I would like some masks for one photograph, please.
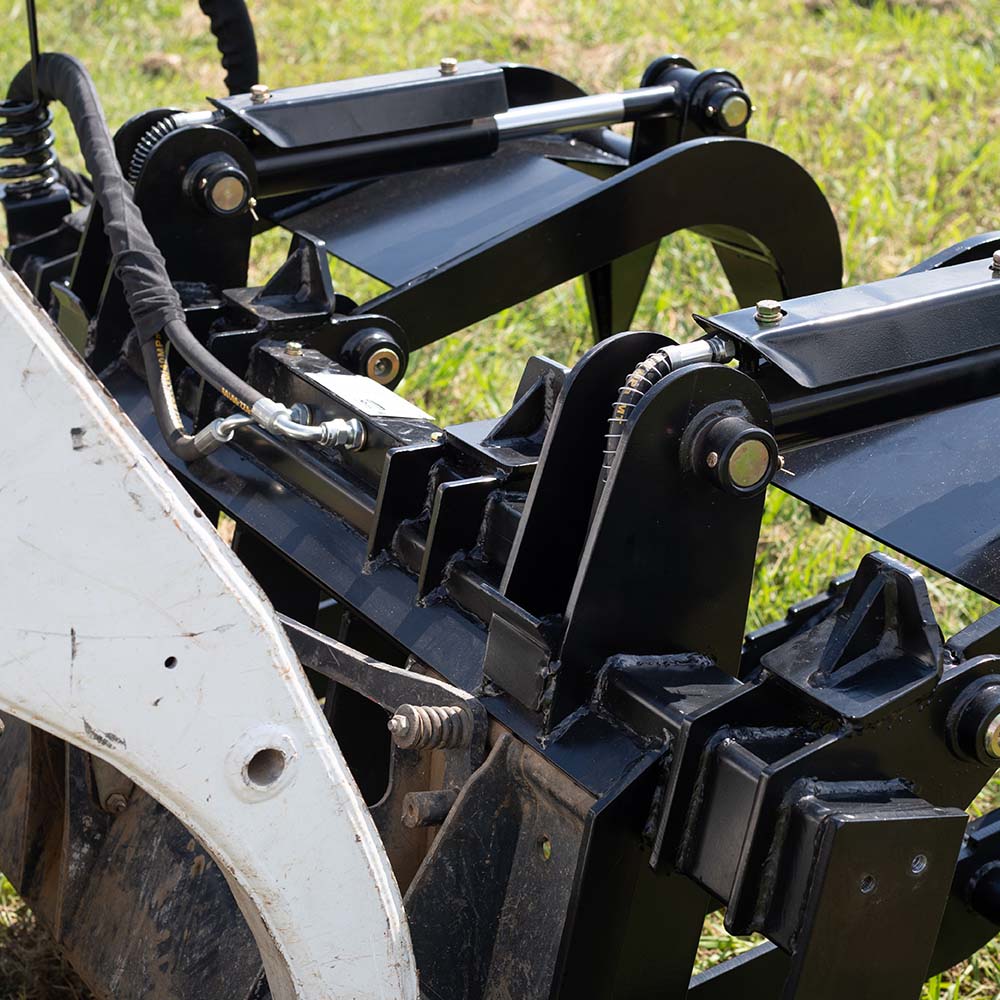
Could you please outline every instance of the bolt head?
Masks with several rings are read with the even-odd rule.
[[[743,94],[734,93],[727,97],[723,102],[719,110],[719,118],[728,128],[735,129],[742,128],[750,118],[751,110],[750,103]]]
[[[706,457],[706,465],[711,469],[715,468],[718,464],[719,460],[719,454],[715,451],[710,451]]]
[[[764,323],[768,324],[780,322],[783,316],[783,312],[779,301],[771,299],[760,300],[756,304],[756,311],[754,317],[758,323]]]
[[[995,271],[1000,271],[1000,250],[994,252],[992,256],[992,260],[991,269]]]
[[[300,356],[303,352],[303,346],[301,342],[293,341],[288,341],[285,346],[285,354],[291,356]]]
[[[271,97],[270,88],[265,84],[258,83],[253,85],[250,90],[251,99],[252,103],[258,104],[267,102]]]
[[[1000,712],[988,723],[984,736],[984,749],[989,757],[1000,760]]]
[[[105,801],[105,810],[112,815],[116,815],[120,814],[127,808],[128,800],[124,794],[116,792],[110,794]]]
[[[453,57],[445,57],[440,60],[440,75],[449,76],[457,74],[458,64],[458,60]]]

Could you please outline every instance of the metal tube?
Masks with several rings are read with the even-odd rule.
[[[676,110],[677,89],[674,85],[656,86],[615,94],[602,94],[515,108],[494,116],[501,140],[557,132],[570,131],[625,122],[650,114],[670,113]]]
[[[991,393],[1000,372],[1000,348],[991,348],[917,368],[879,374],[859,382],[810,390],[797,389],[794,395],[769,399],[777,436],[783,440],[794,440],[796,444],[884,420],[886,401],[893,398],[893,419],[970,400]],[[768,394],[768,386],[765,380],[762,384]]]

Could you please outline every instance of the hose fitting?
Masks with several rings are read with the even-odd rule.
[[[252,405],[251,414],[261,426],[275,434],[297,440],[354,451],[363,448],[365,441],[364,425],[355,418],[335,418],[316,425],[312,425],[298,421],[290,408],[267,398],[262,398]]]

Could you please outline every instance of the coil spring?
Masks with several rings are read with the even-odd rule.
[[[35,102],[2,101],[0,105],[0,141],[7,140],[0,148],[0,159],[21,161],[0,165],[0,182],[4,182],[5,196],[29,198],[45,192],[55,184],[59,177],[58,160],[53,148],[54,138],[51,130],[52,114],[46,105]]]
[[[134,186],[137,182],[142,170],[156,145],[166,136],[177,129],[179,125],[174,116],[171,115],[157,121],[145,131],[136,143],[129,161],[127,179]]]
[[[462,706],[423,706],[401,705],[388,724],[395,744],[404,749],[437,749],[452,748],[467,745],[471,737],[468,717]]]

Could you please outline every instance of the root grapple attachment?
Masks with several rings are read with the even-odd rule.
[[[1000,233],[974,237],[894,279],[841,290],[841,249],[831,208],[807,172],[778,150],[746,139],[753,101],[738,76],[672,55],[652,62],[636,89],[598,96],[538,67],[447,59],[433,67],[273,91],[260,83],[250,18],[239,1],[204,0],[233,91],[201,110],[164,107],[139,112],[111,137],[87,71],[68,55],[39,54],[31,4],[32,56],[1,107],[8,246],[0,274],[0,392],[16,418],[0,440],[2,536],[0,864],[99,998],[550,1000],[666,997],[914,1000],[924,980],[988,942],[1000,922],[1000,818],[965,814],[1000,762],[1000,616],[993,611],[950,638],[940,632],[921,573],[879,552],[768,627],[744,634],[766,488],[772,484],[982,594],[1000,600],[999,499],[994,483],[1000,354]],[[419,349],[575,277],[584,280],[595,344],[572,366],[530,357],[507,413],[445,428],[396,390]],[[685,343],[630,326],[661,239],[683,229],[710,240],[741,309],[692,322]],[[705,914],[724,908],[727,931],[766,940],[705,973],[691,974]],[[260,288],[247,285],[252,238],[276,226],[292,233],[288,258]],[[58,163],[49,107],[66,105],[88,170],[78,175]],[[333,287],[329,256],[379,279],[383,292]]]

